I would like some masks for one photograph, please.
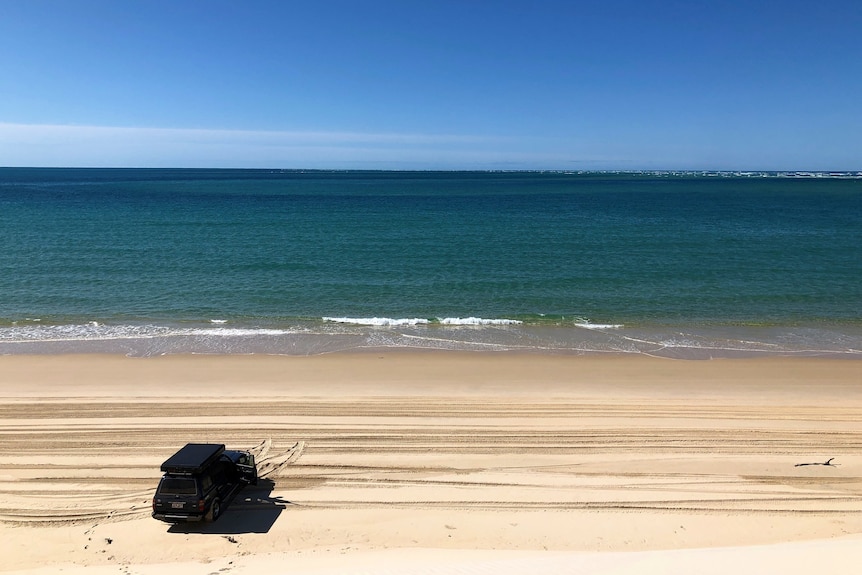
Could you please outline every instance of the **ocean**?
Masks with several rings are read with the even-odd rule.
[[[0,354],[119,353],[136,356],[188,353],[310,355],[346,351],[411,349],[578,354],[622,353],[693,359],[779,355],[862,358],[862,177],[858,174],[636,172],[430,172],[154,169],[44,169],[2,168],[0,180]]]

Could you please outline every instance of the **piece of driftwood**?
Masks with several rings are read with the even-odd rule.
[[[833,457],[822,463],[818,462],[812,463],[804,463],[796,464],[795,467],[806,466],[817,465],[826,466],[830,466],[834,467],[839,465],[840,464],[835,464],[831,462],[836,458]]]

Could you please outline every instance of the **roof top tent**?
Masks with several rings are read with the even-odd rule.
[[[201,444],[189,443],[182,448],[164,462],[161,467],[161,471],[166,473],[183,474],[193,474],[200,473],[209,465],[216,461],[225,450],[225,444]]]

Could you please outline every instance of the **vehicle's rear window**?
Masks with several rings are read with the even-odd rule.
[[[196,483],[194,479],[186,478],[181,478],[165,477],[162,481],[159,490],[160,494],[179,495],[196,495],[197,493]]]

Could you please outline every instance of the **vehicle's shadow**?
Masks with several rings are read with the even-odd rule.
[[[174,524],[167,530],[171,533],[198,533],[228,535],[250,533],[267,533],[271,529],[283,510],[292,503],[279,497],[272,497],[274,482],[268,479],[260,479],[257,485],[250,485],[243,489],[230,503],[216,522],[184,523]]]

